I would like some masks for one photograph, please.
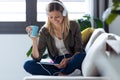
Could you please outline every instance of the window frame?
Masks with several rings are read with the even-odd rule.
[[[8,22],[0,22],[0,34],[27,34],[25,30],[26,26],[35,24],[36,25],[40,26],[40,29],[44,24],[46,22],[42,21],[37,21],[37,0],[26,0],[25,4],[26,2],[26,21],[18,21],[14,22],[16,21]]]
[[[25,27],[26,29],[26,26],[30,25],[35,24],[39,26],[41,26],[45,23],[43,22],[37,22],[36,17],[37,14],[35,13],[37,12],[36,9],[37,11],[36,5],[37,7],[36,3],[37,5],[37,0],[26,0],[26,21],[20,21],[14,22],[16,21],[8,22],[10,21],[6,22],[2,22],[1,20],[0,25],[0,34],[26,34]]]
[[[71,0],[62,0],[65,6],[66,7],[69,14],[69,19],[72,20],[78,19],[81,18],[86,14],[91,14],[90,9],[89,5],[90,6],[88,3],[90,1],[86,0],[73,0],[75,1]],[[38,0],[37,7],[38,8],[37,11],[38,9],[37,14],[37,21],[45,21],[47,19],[46,15],[46,11],[45,11],[47,3],[48,5],[51,0]],[[75,6],[69,7],[72,5],[70,4],[75,4]],[[82,8],[78,8],[81,7],[82,4]],[[86,5],[87,3],[87,7]]]

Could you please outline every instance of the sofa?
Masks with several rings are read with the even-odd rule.
[[[83,76],[87,77],[94,76],[100,76],[109,77],[110,80],[120,80],[120,76],[119,78],[120,72],[120,68],[119,70],[120,65],[118,61],[120,61],[120,36],[117,35],[112,33],[106,33],[103,28],[99,28],[95,29],[91,36],[90,35],[89,42],[88,40],[86,47],[85,45],[85,50],[87,54],[83,62],[82,67]],[[115,67],[116,66],[118,67]]]
[[[83,75],[79,74],[78,76],[78,74],[76,75],[77,70],[76,73],[74,70],[74,75],[70,76],[31,76],[33,75],[29,76],[27,76],[23,79],[26,80],[120,80],[120,76],[119,78],[120,72],[120,68],[119,70],[120,65],[119,63],[118,65],[118,61],[120,61],[120,45],[118,45],[118,43],[120,44],[120,36],[119,36],[115,34],[110,33],[106,33],[103,28],[99,28],[95,29],[91,28],[88,28],[83,31],[82,32],[82,38],[85,50],[87,55],[86,56],[82,64],[82,71]],[[113,43],[114,42],[115,46],[117,45],[117,50],[116,52],[116,48],[114,48],[109,44]],[[117,68],[114,66],[118,66]],[[117,63],[117,64],[113,64],[116,63]],[[112,40],[113,42],[111,42]]]

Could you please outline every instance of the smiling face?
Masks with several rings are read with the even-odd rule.
[[[61,26],[63,19],[62,13],[59,11],[52,11],[48,13],[48,18],[53,25],[56,26]]]

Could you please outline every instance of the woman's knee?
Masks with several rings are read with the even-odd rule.
[[[79,60],[83,60],[86,55],[86,52],[85,51],[81,51],[81,52],[75,55],[74,58],[78,60],[81,59]]]
[[[77,66],[81,65],[86,55],[86,53],[85,52],[81,52],[77,54],[76,54],[70,62],[70,64]]]
[[[30,61],[26,61],[24,64],[23,68],[27,71],[31,68],[29,67],[33,67],[31,66],[34,65],[36,62],[33,60],[28,60]]]

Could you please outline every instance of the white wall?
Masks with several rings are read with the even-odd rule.
[[[23,80],[23,77],[29,75],[29,74],[24,71],[23,66],[24,62],[28,59],[30,59],[26,57],[26,54],[25,54],[31,45],[31,41],[27,35],[4,35],[0,34],[0,80]]]
[[[120,16],[116,18],[115,21],[112,22],[112,24],[110,24],[109,28],[109,32],[112,33],[114,33],[120,36]]]

